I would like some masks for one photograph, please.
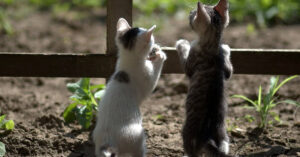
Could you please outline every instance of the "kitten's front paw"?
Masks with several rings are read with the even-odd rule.
[[[177,41],[175,46],[177,51],[178,53],[179,51],[179,53],[188,51],[190,47],[190,44],[187,40],[181,39]]]
[[[155,57],[152,58],[151,61],[156,62],[164,62],[167,58],[166,54],[162,51],[158,51],[158,53],[157,51]]]
[[[229,57],[231,52],[229,45],[225,44],[222,44],[221,47],[223,50],[224,55],[225,57]]]
[[[156,62],[157,61],[162,60],[160,61],[165,61],[167,59],[166,55],[161,49],[158,45],[155,44],[153,47],[152,51],[149,56],[149,60]]]
[[[163,61],[165,61],[167,58],[166,54],[162,51],[158,51],[158,53],[157,54],[159,59]]]

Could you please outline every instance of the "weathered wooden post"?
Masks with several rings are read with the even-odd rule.
[[[108,0],[107,9],[107,52],[105,52],[109,55],[116,55],[117,51],[116,45],[115,44],[116,24],[119,18],[122,17],[126,19],[131,26],[132,24],[132,0]]]
[[[106,54],[109,55],[116,55],[117,53],[117,48],[115,42],[116,28],[116,24],[119,18],[122,17],[126,19],[131,26],[132,24],[132,0],[108,0],[107,5],[107,49]],[[106,82],[107,82],[109,78],[106,78]]]

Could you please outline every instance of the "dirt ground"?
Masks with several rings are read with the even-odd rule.
[[[7,119],[13,119],[16,124],[15,129],[11,132],[0,132],[0,141],[6,144],[7,156],[11,157],[24,156],[51,156],[90,157],[94,156],[93,144],[90,135],[91,130],[81,131],[79,124],[65,124],[61,115],[66,106],[70,103],[69,97],[71,93],[66,90],[66,83],[75,82],[79,78],[17,78],[1,77],[0,82],[0,107],[3,114],[7,114]],[[234,75],[231,80],[227,82],[227,98],[229,105],[228,116],[226,120],[230,137],[230,154],[237,154],[241,156],[300,156],[300,111],[296,114],[296,106],[285,104],[278,105],[273,111],[280,114],[281,124],[275,123],[262,132],[256,128],[255,122],[249,122],[243,117],[248,114],[255,116],[255,112],[243,107],[247,102],[229,97],[234,94],[242,94],[255,99],[259,85],[263,85],[266,91],[270,76]],[[71,16],[55,17],[46,12],[29,13],[20,19],[12,20],[15,31],[14,36],[0,35],[0,52],[58,52],[103,53],[105,49],[106,28],[105,23],[105,10],[96,11],[90,16],[77,20]],[[188,83],[184,75],[163,75],[151,97],[144,102],[141,109],[144,118],[143,121],[147,136],[147,145],[148,151],[147,156],[155,156],[178,157],[183,155],[182,143],[180,133],[184,117],[184,102],[186,95]],[[276,26],[269,29],[265,29],[250,33],[246,31],[246,26],[240,25],[230,25],[224,35],[224,42],[235,48],[300,48],[299,41],[300,25],[288,26]],[[187,25],[187,20],[170,18],[155,35],[158,42],[165,46],[173,46],[176,40],[180,38],[193,39],[193,35]],[[281,88],[277,95],[279,100],[290,99],[300,101],[300,78],[297,78]],[[93,83],[103,83],[104,79],[92,79]]]

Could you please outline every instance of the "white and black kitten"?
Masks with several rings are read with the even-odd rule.
[[[143,157],[145,156],[145,137],[142,125],[142,118],[139,107],[144,99],[151,94],[156,85],[160,75],[163,63],[166,59],[166,55],[161,50],[159,46],[154,43],[153,31],[155,26],[149,29],[139,28],[131,28],[125,19],[119,18],[117,25],[117,30],[116,41],[119,52],[115,71],[107,85],[105,92],[99,104],[96,127],[93,132],[93,138],[95,145],[95,152],[97,157],[114,157],[118,156]]]
[[[190,12],[190,26],[199,37],[191,43],[191,46],[187,40],[181,40],[177,41],[176,46],[180,59],[184,67],[185,72],[189,79],[190,83],[186,101],[186,118],[182,133],[184,148],[185,151],[189,157],[195,157],[203,155],[217,157],[228,156],[229,148],[229,139],[226,132],[225,119],[227,109],[227,105],[224,94],[224,81],[230,78],[233,70],[229,57],[230,55],[230,48],[226,45],[221,45],[221,37],[223,30],[228,24],[229,19],[228,10],[228,4],[227,0],[222,0],[215,6],[205,6],[198,1],[197,10]]]

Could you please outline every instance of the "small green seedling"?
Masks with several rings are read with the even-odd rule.
[[[267,125],[272,123],[272,121],[266,121],[268,120],[268,116],[271,115],[275,121],[281,122],[278,114],[270,111],[273,108],[278,104],[281,103],[291,103],[291,99],[290,101],[284,100],[286,101],[277,101],[277,99],[275,95],[280,88],[289,81],[299,76],[295,75],[287,78],[284,80],[279,84],[278,83],[279,79],[278,75],[277,77],[271,77],[270,81],[270,85],[268,93],[264,94],[262,94],[262,88],[261,86],[259,87],[258,96],[257,100],[252,100],[242,95],[234,95],[231,97],[236,98],[240,98],[250,103],[253,106],[247,106],[247,108],[255,109],[257,112],[259,116],[258,125],[260,128],[265,128]]]
[[[15,125],[13,120],[8,120],[4,119],[6,118],[6,115],[1,115],[0,118],[0,129],[8,131],[12,131],[13,130]],[[0,108],[0,112],[1,114],[1,110]]]
[[[251,115],[248,114],[244,116],[244,119],[248,121],[250,123],[251,123],[255,121],[255,118]]]
[[[238,117],[236,120],[237,121],[234,121],[234,122],[230,120],[228,119],[226,120],[226,124],[227,128],[226,126],[227,132],[231,132],[237,128],[238,128],[238,126],[235,122],[240,120],[239,119]]]
[[[1,117],[0,115],[0,129],[3,130],[7,131],[11,131],[13,130],[15,125],[13,120],[7,120],[5,119],[6,115],[2,115]],[[0,142],[0,157],[3,157],[4,156],[6,152],[5,145],[4,143]],[[0,111],[1,113],[1,109]]]
[[[163,115],[159,114],[152,117],[155,121],[157,121],[162,120],[162,122],[165,118]]]
[[[105,85],[101,84],[102,85],[97,85],[91,86],[90,83],[90,79],[88,78],[83,78],[78,81],[79,82],[73,83],[68,83],[67,86],[68,90],[74,94],[69,98],[73,101],[64,111],[63,114],[64,119],[67,123],[71,123],[77,120],[82,127],[83,129],[87,129],[91,126],[91,122],[94,117],[95,117],[95,113],[98,109],[98,105],[97,101],[99,101],[104,93]]]
[[[13,121],[14,120],[5,120],[6,115],[2,115],[1,117],[0,115],[0,129],[3,129],[8,131],[12,131],[14,129],[14,125],[15,125]]]

